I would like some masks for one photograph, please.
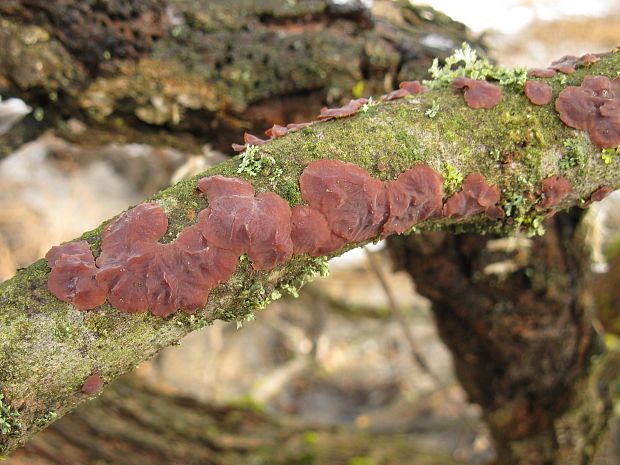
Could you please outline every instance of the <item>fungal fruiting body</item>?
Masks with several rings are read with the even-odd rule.
[[[399,89],[390,92],[382,97],[382,100],[394,100],[403,98],[409,95],[415,95],[426,91],[426,88],[417,80],[413,81],[404,81],[399,84]]]
[[[443,208],[443,212],[446,217],[455,217],[460,218],[483,212],[491,219],[497,219],[503,216],[504,212],[497,205],[500,199],[500,192],[498,187],[494,185],[489,185],[483,175],[479,173],[470,173],[465,179],[462,185],[461,191],[456,193],[447,200]]]
[[[542,184],[543,188],[543,198],[540,205],[544,208],[548,208],[556,205],[564,199],[572,189],[570,182],[562,176],[552,176],[543,180]]]
[[[501,102],[502,98],[502,92],[500,87],[496,85],[483,80],[478,80],[461,77],[455,79],[452,83],[453,88],[458,89],[464,89],[464,98],[467,104],[471,108],[478,109],[482,108],[487,109],[491,109]]]
[[[574,128],[588,131],[591,141],[596,145],[602,148],[612,148],[620,145],[620,78],[612,79],[602,76],[586,76],[579,87],[570,85],[560,92],[556,100],[555,105],[562,121],[567,125]]]
[[[83,384],[81,390],[83,394],[89,395],[93,395],[99,392],[103,386],[103,380],[99,374],[99,373],[95,372],[87,377]]]
[[[539,81],[531,80],[527,80],[524,86],[524,90],[525,94],[531,103],[537,105],[544,105],[548,104],[551,100],[552,96],[552,88],[547,84]]]

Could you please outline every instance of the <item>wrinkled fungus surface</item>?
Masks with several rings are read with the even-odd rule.
[[[82,310],[93,308],[104,303],[107,295],[107,287],[95,279],[98,270],[95,266],[95,261],[87,241],[79,241],[52,247],[45,256],[52,270],[48,278],[48,288],[53,295],[63,301],[72,303],[77,309]]]
[[[596,145],[603,148],[611,148],[620,145],[620,77],[613,80],[602,76],[586,76],[580,87],[570,86],[561,91],[555,103],[556,109],[559,113],[561,120],[567,125],[574,128],[588,131],[591,141]]]
[[[532,104],[539,105],[544,105],[548,104],[551,100],[552,96],[552,88],[547,84],[539,81],[527,80],[524,87],[525,94]]]
[[[464,89],[464,98],[467,104],[470,108],[479,109],[479,108],[490,109],[496,106],[502,99],[502,92],[500,87],[485,81],[459,77],[453,81],[452,86],[456,89]]]
[[[543,198],[540,205],[544,208],[548,208],[556,205],[564,199],[572,189],[570,182],[562,176],[554,176],[544,179],[542,183],[543,189]]]
[[[319,160],[307,165],[300,178],[301,196],[305,203],[291,208],[286,201],[273,192],[255,193],[253,186],[243,179],[216,175],[198,180],[198,190],[208,198],[209,206],[198,213],[196,223],[183,229],[175,241],[168,243],[159,242],[167,231],[168,221],[163,209],[155,203],[143,203],[126,212],[106,227],[102,234],[101,252],[96,262],[85,240],[52,248],[47,256],[52,271],[49,276],[49,289],[59,299],[73,303],[81,310],[95,308],[107,299],[112,306],[124,312],[149,312],[164,317],[179,309],[192,312],[205,305],[210,292],[216,285],[229,279],[235,271],[240,255],[247,254],[254,270],[269,270],[289,260],[294,253],[318,256],[338,250],[347,243],[367,240],[381,234],[402,233],[417,223],[441,213],[443,194],[443,177],[426,165],[418,165],[404,172],[394,181],[384,182],[374,178],[364,169],[354,164],[333,160]],[[95,289],[97,298],[91,298]]]
[[[443,208],[444,216],[451,217],[461,218],[484,212],[490,219],[498,219],[504,216],[504,212],[497,205],[500,199],[500,191],[498,187],[494,185],[489,185],[482,174],[475,172],[468,175],[464,180],[461,191],[454,194],[448,199]]]

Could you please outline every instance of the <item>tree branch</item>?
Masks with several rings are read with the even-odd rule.
[[[620,161],[614,157],[609,165],[603,162],[600,149],[591,144],[586,133],[569,128],[561,122],[552,105],[532,106],[521,90],[504,86],[502,103],[489,110],[468,108],[461,93],[445,87],[399,100],[369,103],[355,116],[317,123],[245,152],[259,169],[239,174],[240,159],[229,160],[201,175],[247,176],[258,192],[274,191],[293,205],[300,203],[299,176],[309,163],[320,158],[332,158],[357,164],[382,180],[391,180],[407,169],[423,162],[444,175],[446,190],[457,191],[460,178],[477,171],[501,190],[500,204],[507,216],[499,222],[478,214],[461,220],[451,217],[431,218],[415,226],[417,230],[496,232],[508,233],[523,224],[535,231],[542,217],[554,209],[582,205],[600,186],[620,187]],[[147,314],[124,314],[105,304],[93,311],[81,312],[52,296],[47,289],[48,265],[41,259],[0,286],[0,381],[5,403],[17,416],[10,419],[10,431],[0,436],[0,453],[6,454],[44,427],[51,411],[59,418],[88,396],[80,392],[85,379],[95,372],[107,383],[168,345],[175,344],[186,334],[219,318],[242,321],[285,290],[298,287],[326,265],[323,260],[300,255],[273,270],[257,272],[244,260],[232,278],[214,290],[205,309],[192,317],[179,312],[166,320]],[[196,192],[196,177],[165,190],[153,198],[166,212],[170,224],[164,242],[169,242],[207,206],[205,199]],[[586,75],[616,76],[620,68],[620,53],[616,52],[567,76],[559,74],[549,80],[555,95],[568,85],[579,85]],[[540,195],[544,178],[562,174],[573,188],[557,205],[550,205]],[[571,166],[559,163],[567,153],[566,140],[579,150],[581,163]],[[98,254],[103,226],[82,236]],[[339,252],[361,244],[348,244]]]

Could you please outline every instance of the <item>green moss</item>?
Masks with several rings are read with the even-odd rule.
[[[444,189],[446,196],[450,196],[459,190],[463,182],[464,178],[463,174],[460,172],[452,165],[450,163],[444,162],[442,165],[442,169],[444,180]]]
[[[424,115],[432,119],[436,117],[440,109],[439,105],[436,100],[433,100],[431,106],[425,110]]]
[[[611,164],[614,160],[616,160],[619,155],[620,157],[620,145],[619,147],[613,148],[608,148],[602,149],[601,154],[601,158],[604,162],[607,165]]]
[[[21,428],[20,417],[19,413],[11,407],[11,406],[6,400],[3,393],[0,393],[0,432],[5,435],[15,433]]]
[[[586,165],[587,160],[587,156],[580,140],[572,138],[564,140],[563,143],[565,150],[558,163],[561,171],[565,172],[576,167],[580,173]]]

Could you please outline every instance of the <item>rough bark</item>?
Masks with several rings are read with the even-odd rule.
[[[99,144],[112,139],[171,145],[192,152],[207,142],[229,152],[231,143],[250,127],[266,129],[273,124],[305,120],[317,114],[322,105],[338,103],[353,93],[366,96],[390,91],[399,81],[422,76],[434,56],[443,56],[466,39],[472,42],[464,26],[431,9],[384,1],[377,2],[372,12],[352,2],[344,7],[325,0],[299,2],[228,0],[71,1],[63,0],[8,0],[0,3],[0,95],[22,97],[36,110],[22,122],[17,140],[0,139],[3,153],[50,126],[63,136],[80,143]]]
[[[456,465],[460,463],[446,455],[422,451],[404,435],[386,435],[336,428],[313,428],[296,423],[291,420],[275,419],[253,406],[210,406],[188,399],[164,394],[141,385],[137,380],[124,378],[114,383],[101,397],[60,420],[16,452],[4,464],[9,465],[50,465],[69,464],[98,465],[103,461],[117,465],[139,465],[147,463],[153,465],[185,464],[234,465],[242,463],[265,463],[280,465],[345,464],[356,460],[360,463],[381,463],[385,465]]]
[[[419,292],[430,298],[440,335],[452,352],[457,375],[472,401],[480,404],[495,441],[498,465],[582,465],[591,464],[613,411],[613,392],[617,369],[609,369],[610,364],[601,337],[593,327],[594,309],[591,285],[589,250],[584,241],[583,228],[579,227],[579,213],[557,215],[546,222],[546,235],[533,239],[470,235],[451,236],[442,232],[390,240],[393,254],[414,279]]]
[[[328,157],[356,163],[381,179],[393,179],[399,172],[423,162],[441,172],[450,166],[446,181],[452,181],[449,173],[456,170],[464,174],[477,171],[502,190],[501,203],[509,216],[499,222],[478,215],[461,221],[450,218],[433,218],[416,226],[418,230],[435,229],[450,231],[509,232],[519,225],[536,226],[548,209],[541,208],[539,192],[542,180],[560,172],[571,182],[573,189],[557,208],[579,205],[602,185],[620,187],[620,172],[616,161],[609,165],[602,163],[599,150],[590,143],[586,135],[565,126],[551,107],[532,107],[521,91],[505,87],[503,102],[491,110],[472,110],[465,105],[461,95],[447,87],[398,101],[375,103],[356,116],[320,123],[260,146],[256,156],[270,156],[281,173],[265,172],[249,179],[258,191],[273,190],[293,205],[300,202],[298,179],[303,168],[313,160]],[[80,391],[83,381],[96,370],[106,382],[127,371],[165,346],[174,343],[190,331],[219,318],[243,320],[254,310],[265,305],[274,290],[299,285],[323,265],[321,261],[297,255],[287,263],[271,271],[255,273],[245,260],[230,281],[217,287],[204,311],[193,317],[181,314],[165,320],[146,314],[122,314],[105,304],[96,311],[80,312],[56,299],[48,292],[46,282],[49,269],[42,259],[0,286],[0,380],[5,400],[18,417],[11,432],[0,436],[0,452],[6,453],[29,438],[46,424],[42,420],[51,410],[61,416],[86,397]],[[154,197],[169,216],[169,228],[164,240],[170,241],[206,207],[206,201],[196,193],[195,177],[178,184]],[[585,74],[615,75],[620,67],[620,53],[615,52],[588,68],[551,81],[556,93],[565,85],[580,83]],[[565,150],[563,140],[578,140],[585,156],[585,166],[559,170],[559,155]],[[204,173],[238,176],[239,159],[232,159]],[[82,236],[97,254],[102,226]],[[491,153],[510,154],[511,164],[498,161]],[[441,109],[433,119],[424,114],[433,105]]]

